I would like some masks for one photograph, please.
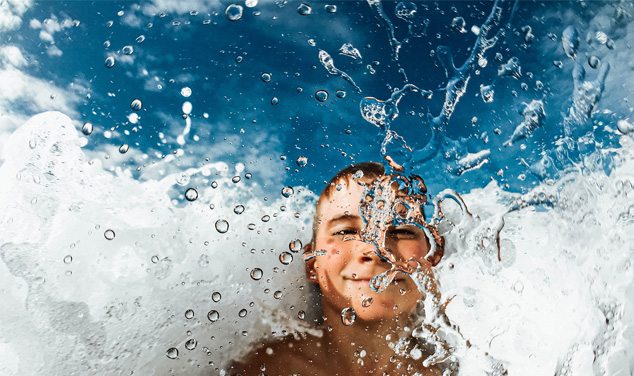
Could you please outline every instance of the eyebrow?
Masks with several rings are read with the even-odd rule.
[[[342,214],[340,215],[335,217],[327,221],[327,224],[330,225],[334,223],[345,221],[350,221],[350,220],[354,221],[361,220],[361,217],[357,215],[347,214]]]

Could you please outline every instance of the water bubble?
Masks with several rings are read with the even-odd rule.
[[[247,227],[250,230],[255,230],[256,226],[254,223],[249,223]]]
[[[188,319],[190,319],[194,318],[194,311],[190,309],[187,309],[185,313],[185,317]]]
[[[219,314],[216,310],[212,310],[208,312],[207,317],[210,322],[214,322],[218,320],[219,318]]]
[[[373,304],[373,298],[371,297],[365,297],[362,302],[362,306],[366,308]]]
[[[123,154],[127,153],[129,149],[129,145],[125,143],[119,147],[119,151],[122,155]]]
[[[253,8],[253,7],[257,6],[258,2],[258,0],[246,0],[245,2],[245,6],[249,8]]]
[[[192,92],[191,88],[187,87],[183,87],[180,92],[181,95],[186,98],[191,96]]]
[[[346,92],[342,90],[337,90],[336,93],[336,97],[340,98],[344,98],[346,96]]]
[[[151,262],[155,264],[159,262],[159,257],[156,255],[155,255],[151,257]]]
[[[105,65],[107,68],[111,68],[115,65],[115,61],[114,57],[108,56],[105,61]]]
[[[323,102],[327,100],[328,99],[328,95],[327,91],[323,90],[319,90],[315,93],[315,97],[319,102]]]
[[[236,205],[234,209],[234,213],[239,215],[243,213],[245,209],[246,208],[242,205]]]
[[[122,52],[127,55],[131,55],[134,51],[134,49],[131,45],[127,45],[123,47]]]
[[[287,252],[282,252],[279,257],[280,262],[284,265],[288,265],[293,261],[293,257],[291,253]]]
[[[185,193],[185,197],[188,201],[192,202],[198,199],[198,193],[196,189],[194,188],[188,188]]]
[[[239,57],[238,55],[235,59],[236,63],[241,63],[243,61],[243,57],[239,55]]]
[[[489,103],[493,102],[494,98],[494,90],[492,85],[481,85],[480,89],[480,93],[482,98],[485,103]]]
[[[305,167],[307,164],[307,157],[301,156],[297,159],[297,161],[296,162],[299,167]]]
[[[143,105],[142,101],[139,99],[135,99],[131,102],[131,106],[132,110],[137,111],[141,110]]]
[[[289,244],[289,250],[290,250],[295,253],[297,253],[302,249],[303,245],[301,241],[302,240],[296,239],[294,240],[292,240]]]
[[[211,187],[215,189],[216,187],[217,189],[218,185],[217,181],[212,181],[210,185]]]
[[[271,100],[271,104],[273,105],[277,105],[279,103],[279,99],[277,97],[273,97]]]
[[[329,13],[336,13],[337,11],[337,6],[335,5],[331,5],[327,4],[326,6],[325,4],[325,10]]]
[[[69,264],[71,263],[73,258],[72,257],[71,255],[68,255],[64,257],[63,261],[65,264]]]
[[[185,172],[182,172],[178,174],[175,179],[177,184],[181,186],[183,186],[189,183],[190,179],[190,175]]]
[[[166,356],[171,359],[175,359],[177,358],[179,354],[178,349],[174,348],[167,349]]]
[[[279,291],[275,291],[273,295],[275,299],[280,299],[283,295],[282,291],[281,291],[277,290]]]
[[[188,350],[193,350],[195,349],[197,345],[197,341],[196,340],[192,338],[193,339],[189,339],[185,344],[185,348]]]
[[[553,65],[558,68],[562,68],[563,66],[563,62],[559,60],[555,60],[554,62],[553,60]]]
[[[243,317],[242,318],[246,316],[248,312],[246,309],[241,309],[239,312],[239,317]]]
[[[466,33],[467,31],[465,28],[466,23],[463,17],[455,17],[451,22],[451,28],[458,31],[462,33]]]
[[[231,4],[226,8],[225,13],[226,18],[230,21],[236,21],[242,18],[243,14],[243,7],[240,5],[235,4]]]
[[[308,5],[304,3],[303,3],[298,6],[297,11],[300,15],[308,15],[312,13],[312,8]]]
[[[215,302],[219,302],[221,299],[221,293],[219,292],[214,292],[212,295],[212,300]]]
[[[144,35],[141,35],[136,38],[136,42],[139,44],[145,41],[145,39],[146,39]]]
[[[298,317],[300,320],[304,320],[305,318],[305,312],[302,310],[301,309],[298,313]]]
[[[288,186],[285,186],[281,191],[282,196],[286,198],[287,198],[291,197],[294,193],[294,189],[292,187]]]
[[[261,79],[263,82],[267,82],[271,81],[272,76],[271,73],[269,73],[265,72],[261,74]]]
[[[263,275],[263,271],[259,268],[255,268],[251,271],[250,275],[253,280],[259,280],[261,279]]]
[[[342,322],[345,326],[349,326],[353,324],[356,319],[356,311],[352,308],[346,308],[342,310],[341,314],[341,318]]]
[[[113,230],[109,229],[104,232],[104,237],[108,240],[113,240],[115,237],[115,232]]]
[[[628,134],[634,132],[634,124],[622,119],[617,122],[617,129],[623,134]]]
[[[600,61],[598,57],[591,55],[588,59],[588,64],[591,68],[595,69],[599,67],[600,63]]]
[[[82,129],[82,133],[85,135],[90,135],[93,131],[94,128],[92,123],[91,122],[87,122],[83,124]]]
[[[235,176],[231,179],[233,183],[237,183],[241,181],[241,177],[239,176]]]

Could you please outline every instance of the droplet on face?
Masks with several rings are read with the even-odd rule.
[[[263,82],[267,82],[271,81],[272,75],[270,73],[264,72],[266,73],[262,73],[261,78],[261,79]]]
[[[323,102],[327,100],[328,99],[328,95],[327,91],[323,90],[319,90],[315,93],[315,97],[319,102]]]
[[[131,45],[127,45],[123,47],[122,52],[127,55],[131,55],[134,51],[134,49]]]
[[[180,92],[181,95],[186,98],[191,96],[192,92],[190,88],[188,87],[183,87]]]
[[[226,18],[230,21],[236,21],[242,18],[243,14],[243,7],[240,5],[235,4],[231,4],[226,8],[225,13]]]
[[[175,359],[177,358],[179,354],[178,349],[174,348],[167,349],[166,356],[171,359]]]
[[[93,131],[93,125],[91,122],[87,122],[83,124],[82,129],[82,133],[85,135],[90,135]]]
[[[297,239],[293,240],[289,243],[289,250],[295,253],[299,252],[302,248],[303,244],[302,244],[301,240]]]
[[[129,145],[125,143],[119,147],[119,151],[122,155],[123,154],[127,153],[129,149]]]
[[[362,306],[366,308],[372,305],[373,301],[373,298],[371,297],[365,297],[362,302]]]
[[[344,98],[346,96],[346,92],[342,90],[337,90],[336,92],[336,96],[339,98]]]
[[[356,311],[352,308],[348,307],[348,308],[343,309],[341,313],[341,318],[342,322],[345,326],[349,326],[353,324],[356,319]]]
[[[68,255],[64,257],[63,261],[65,264],[69,264],[71,263],[73,258],[72,257],[71,255]]]
[[[280,262],[284,265],[288,265],[293,261],[293,257],[291,253],[287,252],[282,252],[279,257]]]
[[[284,187],[281,191],[281,193],[283,197],[288,198],[292,196],[294,192],[294,190],[292,187],[288,186],[286,187]]]
[[[212,300],[215,302],[219,302],[221,299],[221,293],[217,292],[214,292],[212,295]]]
[[[259,280],[261,279],[263,275],[263,271],[259,268],[255,268],[251,271],[250,275],[253,280]]]
[[[297,11],[300,15],[308,15],[312,13],[312,8],[308,5],[304,3],[303,3],[298,6]]]
[[[109,229],[104,232],[104,237],[108,240],[113,240],[115,237],[115,232],[113,230]]]
[[[245,309],[241,309],[239,312],[239,317],[245,317],[247,315],[248,311]]]
[[[137,111],[141,110],[143,105],[142,101],[139,99],[135,99],[131,102],[131,106],[132,110]]]
[[[188,350],[193,350],[195,349],[197,345],[197,341],[196,340],[192,338],[193,339],[189,339],[185,344],[185,348]]]
[[[188,319],[190,319],[194,318],[194,311],[190,309],[188,309],[185,313],[185,317]]]
[[[225,233],[228,231],[229,227],[229,223],[225,220],[223,219],[221,219],[216,221],[215,226],[216,230],[220,233]]]
[[[115,61],[114,57],[108,56],[105,61],[105,65],[107,68],[111,68],[115,65]]]
[[[214,322],[218,320],[219,318],[219,314],[216,310],[212,310],[208,312],[207,317],[210,322]]]
[[[245,209],[246,208],[242,205],[237,205],[234,209],[234,213],[239,215],[243,213]]]
[[[298,317],[300,320],[304,320],[305,318],[305,312],[302,310],[301,309],[298,313]]]
[[[193,188],[188,188],[185,193],[185,197],[188,201],[192,202],[194,201],[198,198],[198,194],[197,190]]]
[[[297,165],[300,167],[305,167],[307,164],[307,157],[301,156],[297,159]]]

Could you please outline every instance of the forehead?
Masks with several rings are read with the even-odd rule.
[[[320,220],[327,219],[346,213],[353,215],[358,215],[360,204],[364,189],[365,188],[354,181],[348,182],[340,182],[341,190],[333,189],[330,195],[322,195],[318,203],[318,211]]]

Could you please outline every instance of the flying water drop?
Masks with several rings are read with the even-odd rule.
[[[243,7],[240,5],[235,4],[231,4],[226,8],[225,13],[226,18],[230,21],[237,21],[242,18],[243,14]]]
[[[113,230],[109,229],[104,232],[104,237],[108,240],[113,240],[115,237],[115,232]]]
[[[373,301],[373,298],[371,297],[365,297],[362,302],[362,306],[366,308],[372,305]]]
[[[185,197],[187,200],[188,201],[192,202],[197,200],[198,196],[198,193],[196,189],[194,188],[188,188],[185,193]]]
[[[171,359],[175,359],[177,358],[179,354],[178,349],[174,348],[167,349],[166,356]]]
[[[246,208],[242,205],[236,205],[234,209],[234,213],[239,215],[243,213],[245,209]]]
[[[189,339],[185,344],[185,348],[188,350],[193,350],[195,349],[197,345],[197,341],[196,340],[192,338],[193,339]]]
[[[293,257],[291,253],[287,252],[282,252],[279,257],[280,262],[284,265],[288,265],[293,261]]]
[[[288,186],[286,187],[284,187],[281,191],[282,196],[286,198],[287,198],[291,197],[294,193],[294,189],[292,187]]]
[[[255,268],[251,271],[250,275],[253,280],[260,280],[263,276],[263,271],[259,268]]]
[[[312,8],[308,5],[304,3],[303,3],[298,6],[297,11],[300,15],[308,15],[312,13]]]
[[[187,319],[191,319],[194,318],[195,315],[193,310],[189,309],[185,311],[185,316]]]
[[[289,244],[289,250],[295,253],[297,253],[302,249],[303,245],[301,241],[302,240],[296,239],[294,240],[292,240]]]
[[[115,65],[115,61],[114,57],[108,56],[105,61],[105,65],[107,68],[111,68]]]
[[[270,73],[265,72],[261,74],[261,80],[264,82],[270,82],[272,77],[271,73]]]
[[[134,49],[131,45],[127,45],[123,47],[122,52],[127,55],[131,55],[134,51]]]
[[[210,322],[214,322],[218,320],[219,318],[219,314],[216,310],[212,310],[208,312],[207,317]]]
[[[85,135],[90,135],[93,131],[93,125],[91,122],[87,122],[83,124],[82,129],[82,133]]]
[[[216,221],[215,226],[216,230],[220,233],[224,234],[225,233],[229,230],[229,224],[226,220],[222,219]]]
[[[328,99],[328,95],[327,91],[323,90],[319,90],[315,93],[315,97],[319,102],[323,102],[327,100]]]
[[[127,153],[129,149],[129,145],[125,143],[119,147],[119,151],[122,155],[123,154]]]
[[[348,307],[348,308],[343,309],[341,313],[341,317],[342,323],[346,326],[350,326],[353,324],[357,317],[356,312],[353,308]]]
[[[297,165],[300,167],[305,167],[307,164],[307,157],[301,156],[297,159]]]
[[[221,293],[219,292],[214,292],[212,295],[212,300],[215,302],[219,302],[221,299]]]
[[[132,110],[137,111],[141,110],[143,105],[142,101],[139,99],[135,99],[131,102],[131,106]]]

